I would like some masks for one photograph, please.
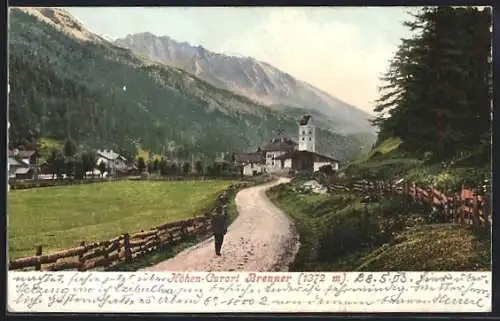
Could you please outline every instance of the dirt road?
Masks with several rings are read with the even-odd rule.
[[[236,203],[239,215],[229,227],[224,239],[221,256],[215,256],[213,237],[190,248],[180,253],[175,257],[148,268],[143,271],[271,271],[287,271],[289,265],[293,260],[299,246],[298,237],[292,223],[265,195],[266,190],[275,185],[287,182],[285,177],[278,180],[264,185],[247,188],[239,192],[236,196]]]

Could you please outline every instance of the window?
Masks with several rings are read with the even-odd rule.
[[[309,134],[312,135],[312,131],[309,131]]]
[[[302,141],[306,140],[305,139],[305,137],[302,137]]]
[[[311,139],[313,138],[309,137],[309,141],[313,140]]]
[[[302,135],[305,135],[305,131],[302,131]]]

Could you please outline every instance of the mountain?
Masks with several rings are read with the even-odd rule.
[[[110,148],[134,152],[137,146],[157,152],[169,151],[178,157],[190,159],[191,153],[208,158],[234,151],[250,151],[268,142],[279,128],[284,129],[286,134],[296,138],[298,116],[257,104],[247,98],[214,86],[187,72],[140,56],[90,32],[64,10],[49,8],[11,8],[9,20],[9,81],[11,90],[9,98],[9,116],[11,123],[9,138],[11,147],[21,145],[43,137],[61,140],[71,138],[79,144],[100,148]],[[317,135],[319,151],[344,161],[358,154],[361,148],[367,148],[367,142],[354,135],[343,135],[319,128]]]
[[[354,133],[359,132],[372,134],[375,130],[369,124],[370,115],[324,92],[305,82],[296,79],[290,75],[268,64],[249,57],[231,56],[215,53],[208,50],[201,46],[193,46],[185,42],[178,42],[167,36],[158,37],[150,33],[139,33],[115,40],[115,44],[131,50],[149,58],[186,71],[213,85],[245,96],[260,104],[268,106],[283,105],[315,111],[330,121],[330,128],[338,132]]]

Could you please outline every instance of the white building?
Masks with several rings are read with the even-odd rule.
[[[313,123],[311,115],[306,115],[300,120],[299,125],[299,142],[298,151],[308,151],[315,152],[315,127]]]
[[[238,165],[243,166],[243,175],[255,175],[255,173],[265,172],[277,174],[283,174],[287,173],[291,170],[298,171],[319,171],[322,166],[330,165],[336,171],[339,167],[339,162],[333,158],[322,154],[316,153],[315,128],[311,115],[306,115],[299,121],[299,140],[298,144],[290,138],[280,135],[274,139],[261,150],[253,153],[233,153],[233,161]]]
[[[265,159],[265,155],[262,151],[258,150],[257,152],[251,153],[233,153],[232,157],[234,164],[241,167],[243,175],[248,176],[254,176],[266,172]]]
[[[295,171],[311,171],[315,172],[320,170],[321,167],[329,165],[331,166],[333,170],[338,170],[339,166],[339,162],[333,158],[316,152],[316,142],[315,127],[313,123],[312,116],[306,115],[299,121],[299,137],[298,150],[294,150],[279,156],[274,160],[281,163],[282,168],[289,170],[291,169]]]
[[[117,171],[123,171],[127,169],[126,158],[119,154],[111,150],[97,150],[98,159],[97,157],[96,167],[102,162],[106,165],[107,170],[109,169],[110,173],[107,174],[111,175],[115,175]]]
[[[285,136],[280,136],[275,138],[267,145],[262,149],[265,154],[265,159],[266,171],[270,173],[277,173],[281,172],[286,168],[291,168],[291,163],[290,166],[286,167],[284,162],[277,160],[280,157],[295,150],[296,150],[297,143],[291,139]]]

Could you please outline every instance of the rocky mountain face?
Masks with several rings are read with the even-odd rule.
[[[70,138],[80,144],[100,148],[109,148],[133,152],[136,147],[146,148],[158,153],[172,152],[178,158],[191,160],[192,154],[199,158],[210,159],[223,153],[254,150],[268,142],[280,127],[288,135],[295,138],[298,133],[297,122],[301,115],[284,112],[278,108],[269,108],[256,103],[248,98],[211,84],[188,72],[141,56],[92,33],[63,10],[48,8],[11,8],[9,20],[9,81],[11,90],[9,98],[10,146],[14,147],[41,137],[63,140]],[[318,151],[332,156],[342,161],[351,158],[369,144],[365,139],[357,135],[344,135],[324,129],[317,129]]]
[[[329,120],[330,128],[338,132],[353,133],[373,133],[373,129],[368,122],[370,115],[324,92],[305,82],[296,79],[290,75],[266,63],[247,57],[238,57],[225,55],[212,52],[201,46],[193,46],[184,42],[178,42],[167,36],[158,37],[150,33],[139,33],[115,40],[115,44],[131,50],[153,60],[159,61],[186,71],[215,86],[226,89],[245,96],[260,104],[268,106],[289,106],[317,112]]]

